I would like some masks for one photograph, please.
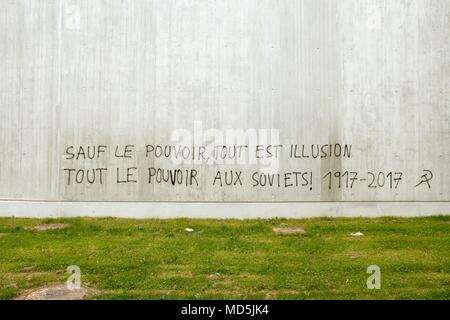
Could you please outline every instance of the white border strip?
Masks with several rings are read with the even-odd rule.
[[[301,218],[324,217],[369,217],[392,216],[417,217],[435,215],[450,215],[450,202],[352,202],[294,203],[212,203],[128,202],[50,202],[28,201],[0,201],[0,217],[50,218],[55,217],[110,217],[133,218],[216,218],[220,219],[235,218],[239,219],[262,218]]]

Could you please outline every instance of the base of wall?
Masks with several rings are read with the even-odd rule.
[[[436,215],[450,215],[450,202],[329,202],[301,203],[182,203],[152,202],[50,202],[28,201],[0,201],[0,217],[21,217],[40,218],[63,217],[78,217],[82,216],[97,217],[148,218],[216,218],[220,219],[231,218],[243,219],[258,218],[301,218],[324,217],[366,217],[397,216],[414,217]]]

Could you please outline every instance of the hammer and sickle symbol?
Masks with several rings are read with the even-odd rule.
[[[414,187],[417,187],[425,183],[427,184],[429,189],[431,189],[431,185],[430,182],[433,178],[433,173],[429,170],[423,170],[423,174],[424,173],[421,177],[421,181]]]

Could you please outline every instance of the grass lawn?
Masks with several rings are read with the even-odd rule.
[[[329,218],[296,220],[281,219],[265,220],[194,220],[186,219],[164,220],[154,219],[140,220],[107,218],[45,219],[0,218],[0,299],[12,299],[28,289],[64,282],[68,275],[64,272],[69,265],[77,265],[81,268],[83,284],[96,290],[87,298],[104,299],[359,299],[450,299],[450,216],[423,218],[333,219]],[[367,269],[371,264],[381,267],[381,290],[369,290],[366,285]],[[36,232],[31,228],[36,224],[69,222],[70,228]],[[283,235],[275,233],[272,228],[281,227],[304,227],[305,234]],[[363,237],[351,237],[350,232],[363,232]],[[187,227],[195,229],[192,233],[184,232]]]

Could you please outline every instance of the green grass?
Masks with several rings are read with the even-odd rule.
[[[373,299],[450,299],[450,216],[424,218],[330,219],[281,220],[197,220],[181,219],[171,220],[94,219],[86,218],[45,220],[4,218],[0,219],[0,299],[12,299],[28,289],[63,282],[67,279],[66,268],[70,265],[77,265],[82,269],[82,283],[97,291],[88,298],[103,299]],[[380,290],[369,290],[366,286],[368,265],[379,265],[382,275],[382,286]],[[72,224],[68,229],[37,232],[30,229],[34,224],[64,222]],[[302,226],[307,232],[303,235],[278,235],[271,230],[278,226]],[[364,237],[350,237],[351,232],[363,231]],[[186,226],[195,229],[192,233],[184,232]]]

